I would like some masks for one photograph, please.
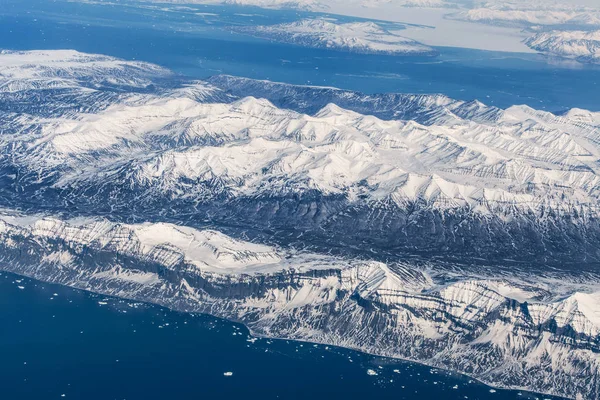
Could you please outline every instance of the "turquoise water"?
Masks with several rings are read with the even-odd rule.
[[[412,363],[375,357],[352,351],[322,345],[252,338],[243,326],[206,316],[181,314],[158,307],[96,295],[56,285],[46,284],[0,272],[0,374],[2,378],[1,399],[6,400],[30,400],[65,399],[103,400],[198,399],[347,399],[368,398],[391,399],[557,399],[549,396],[539,396],[517,391],[494,390],[466,377]],[[233,376],[225,376],[224,372],[232,372]],[[375,371],[376,375],[369,375],[369,370]]]
[[[243,24],[274,24],[306,17],[307,13],[226,6],[174,6],[125,3],[130,5],[100,5],[61,1],[33,0],[4,0],[0,13],[0,48],[15,49],[47,49],[66,48],[152,62],[165,66],[188,76],[202,78],[221,73],[293,83],[332,86],[370,93],[384,92],[440,93],[459,99],[469,100],[478,99],[486,103],[504,107],[516,104],[527,104],[536,108],[558,111],[573,107],[600,110],[600,99],[597,93],[600,80],[600,67],[577,65],[572,63],[550,64],[540,55],[489,52],[456,48],[438,48],[441,54],[438,58],[381,56],[351,54],[328,50],[311,49],[276,43],[230,32],[226,27]]]

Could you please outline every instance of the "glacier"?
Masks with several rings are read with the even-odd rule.
[[[366,94],[325,87],[298,86],[218,75],[204,81],[190,80],[154,65],[74,51],[0,52],[0,269],[38,279],[114,296],[155,303],[181,311],[206,313],[246,324],[255,335],[326,343],[419,362],[463,373],[499,387],[521,388],[568,397],[599,398],[600,302],[598,188],[600,113],[574,108],[558,115],[520,105],[501,110],[476,101],[457,101],[441,95]]]

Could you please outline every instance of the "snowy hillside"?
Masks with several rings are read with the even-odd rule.
[[[549,32],[543,32],[532,36],[524,42],[533,49],[549,55],[569,58],[573,58],[582,62],[600,63],[600,31],[553,31]]]
[[[307,19],[296,22],[269,26],[256,26],[236,28],[237,31],[250,34],[254,36],[307,47],[333,49],[358,53],[371,54],[412,55],[435,55],[436,51],[429,47],[410,39],[403,37],[372,22],[338,23],[323,19]]]

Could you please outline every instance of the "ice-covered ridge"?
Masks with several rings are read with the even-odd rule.
[[[383,4],[390,3],[390,0],[288,0],[149,0],[147,2],[169,4],[217,4],[258,7],[269,9],[289,9],[318,12],[327,11],[333,6],[341,4],[367,8],[377,7]],[[443,0],[392,0],[393,4],[399,7],[425,7],[429,8],[446,7],[457,7],[453,1]],[[77,0],[77,1],[90,3],[101,2],[107,2],[107,0]]]
[[[153,93],[159,93],[163,96],[189,97],[200,101],[220,98],[223,102],[229,99],[217,89],[203,82],[190,81],[183,84],[175,74],[168,70],[153,64],[133,61],[129,61],[107,56],[82,53],[70,50],[14,51],[2,50],[0,54],[0,110],[2,110],[3,128],[7,130],[10,123],[3,120],[16,114],[34,115],[40,117],[54,117],[77,118],[77,113],[97,112],[117,103],[136,103],[152,97]]]
[[[388,30],[373,22],[361,22],[339,23],[324,19],[306,19],[296,22],[265,26],[257,26],[237,28],[237,30],[251,35],[307,47],[324,48],[360,53],[375,54],[391,54],[395,55],[410,54],[433,55],[437,53],[431,48],[411,39],[400,36],[397,32]]]

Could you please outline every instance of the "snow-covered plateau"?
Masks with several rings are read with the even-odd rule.
[[[67,51],[0,52],[0,269],[100,293],[160,304],[177,310],[207,313],[246,324],[257,335],[327,343],[420,362],[461,372],[498,386],[522,388],[574,398],[598,399],[600,355],[600,232],[599,205],[600,114],[575,108],[559,115],[520,105],[501,110],[476,101],[457,101],[441,95],[365,94],[324,87],[298,86],[219,75],[204,81],[190,81],[153,65]]]
[[[581,62],[588,63],[600,63],[600,30],[594,31],[559,31],[541,32],[530,37],[525,42],[529,47],[533,49],[548,55],[575,59]]]
[[[318,19],[306,19],[296,22],[265,26],[250,26],[234,28],[239,32],[246,33],[253,36],[313,48],[324,48],[366,54],[413,55],[437,55],[435,50],[414,40],[403,37],[398,34],[399,29],[395,31],[388,30],[373,22],[363,22],[337,23],[329,20],[317,18]]]

